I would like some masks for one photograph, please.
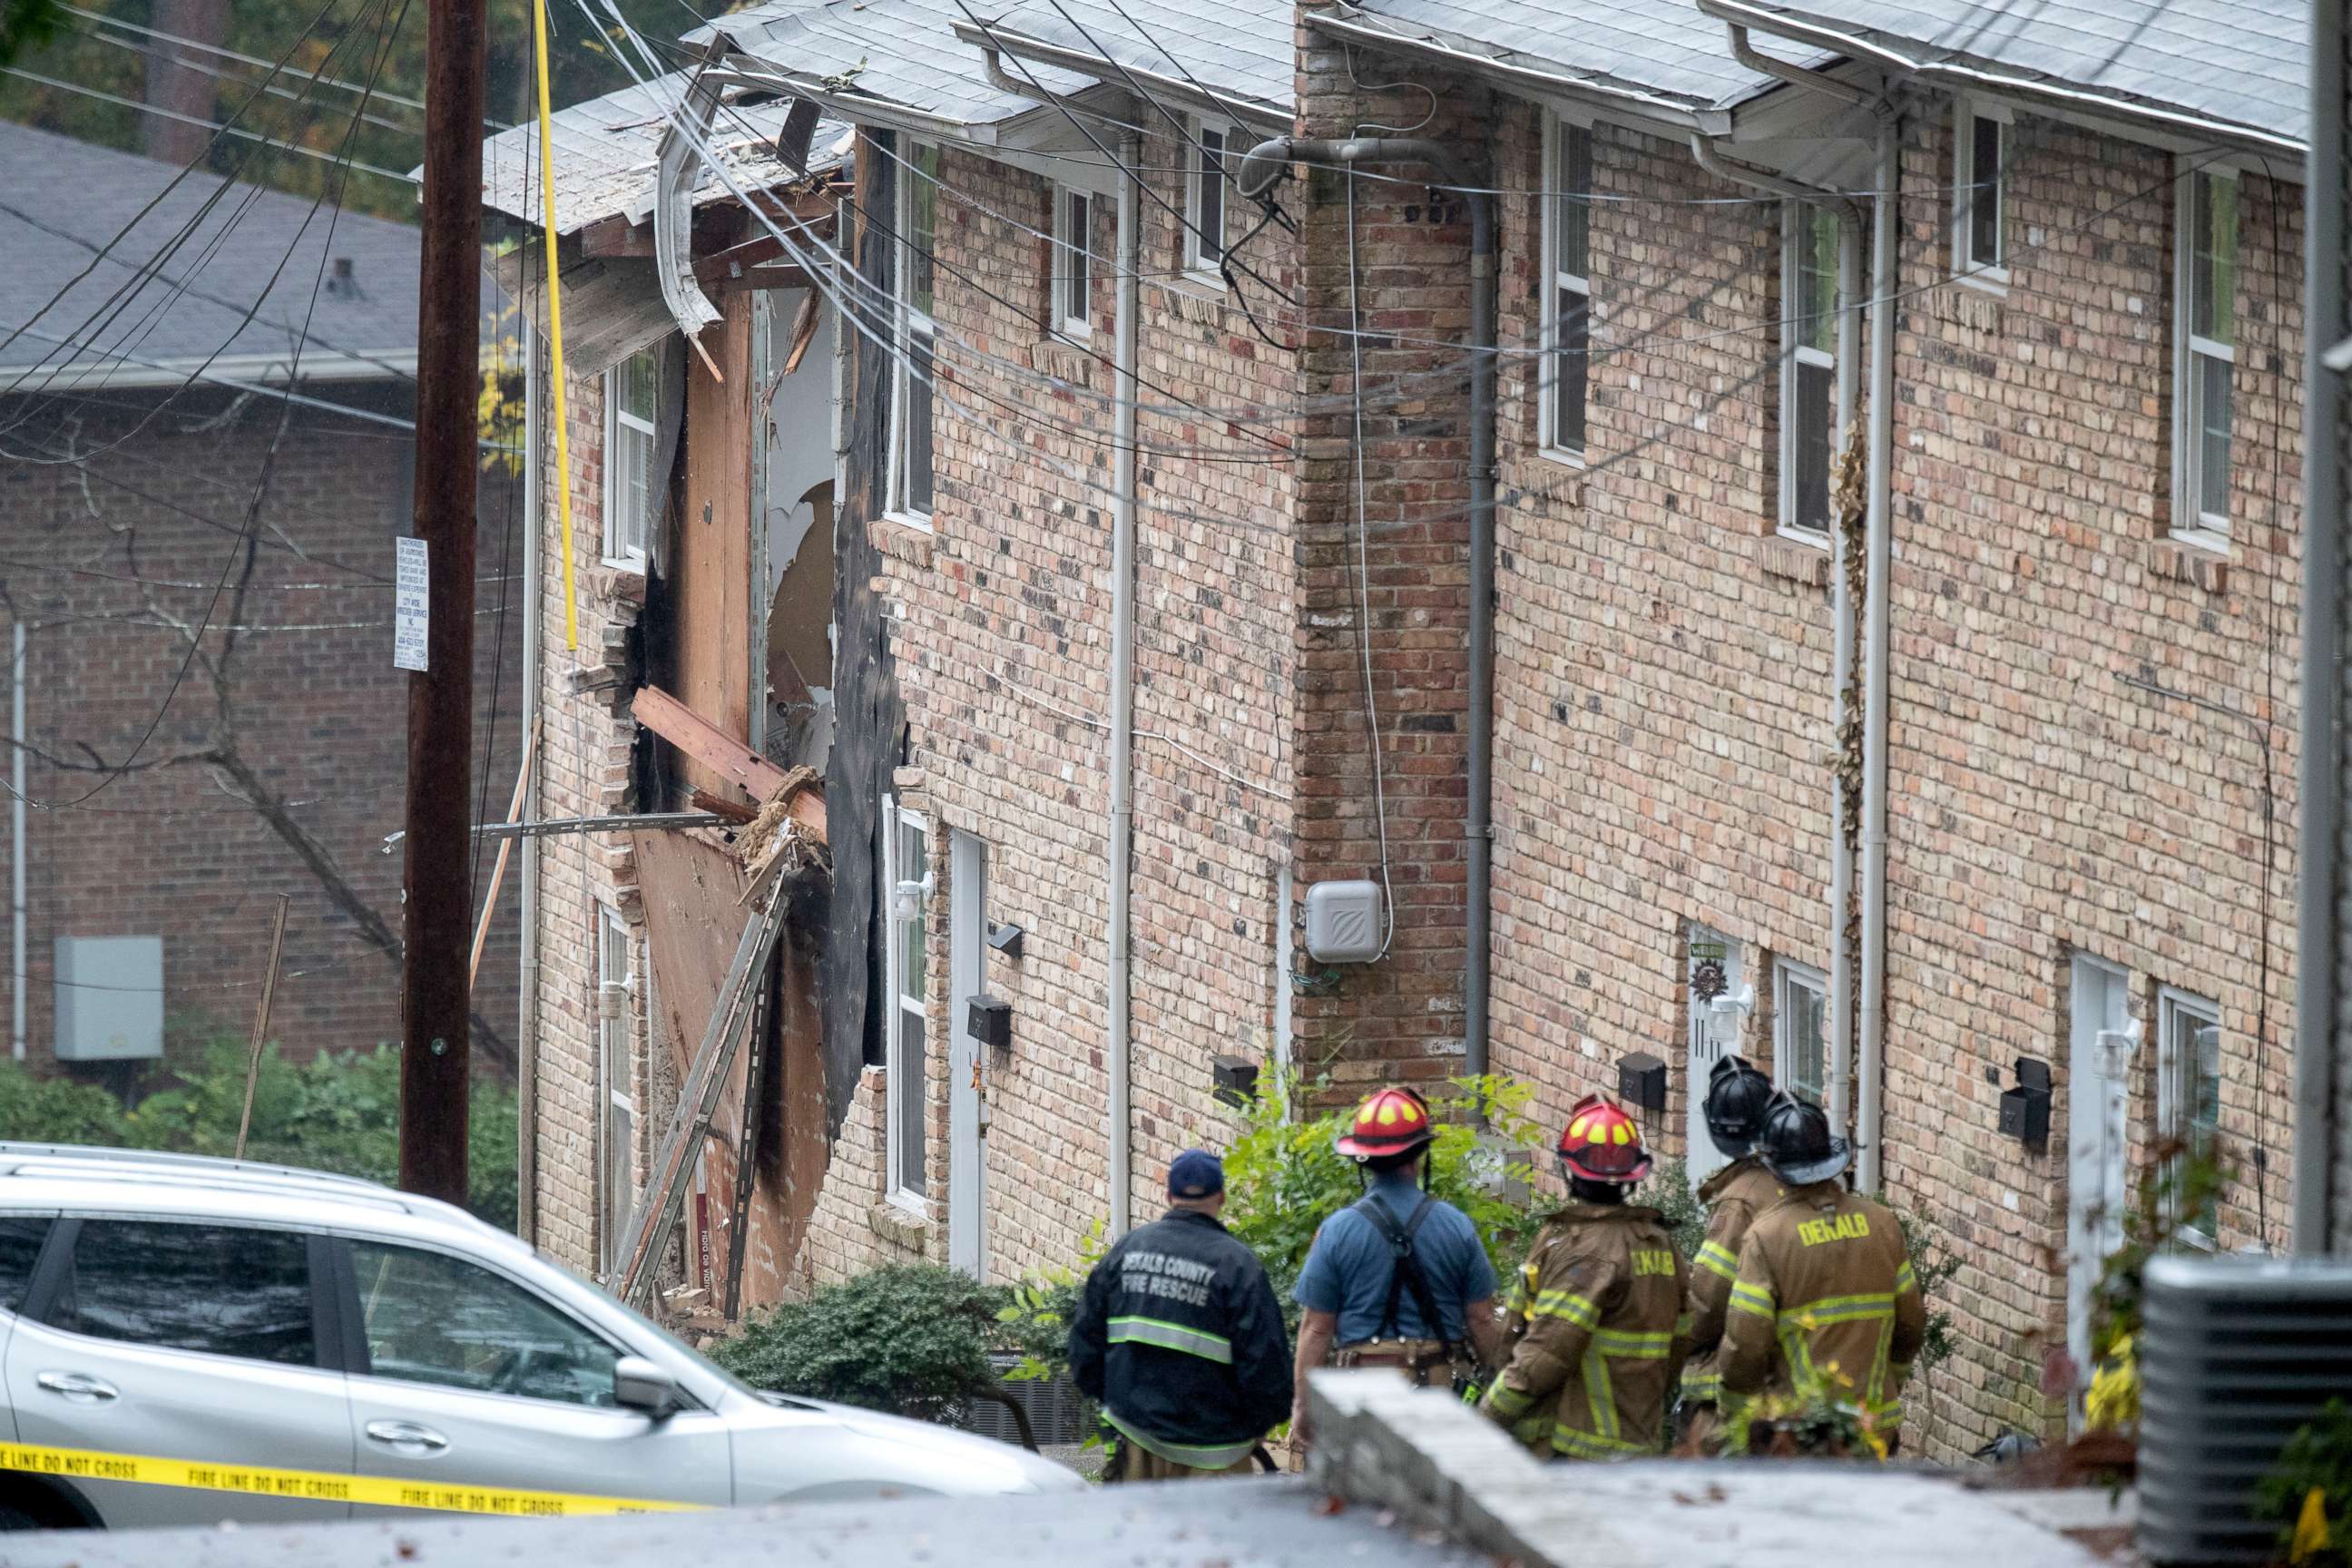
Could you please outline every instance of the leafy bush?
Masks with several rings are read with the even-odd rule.
[[[244,1100],[249,1047],[242,1040],[222,1033],[203,1043],[194,1065],[165,1068],[169,1082],[128,1110],[105,1089],[63,1079],[37,1079],[13,1062],[0,1062],[0,1138],[226,1156],[234,1154]],[[399,1050],[391,1045],[352,1053],[324,1053],[300,1065],[286,1062],[274,1045],[265,1047],[256,1082],[247,1160],[306,1167],[388,1183],[397,1179]],[[512,1231],[518,1220],[517,1103],[510,1087],[477,1079],[469,1108],[469,1209],[488,1222]]]
[[[2292,1563],[2340,1567],[2352,1563],[2352,1408],[2342,1397],[2329,1400],[2315,1422],[2299,1429],[2284,1448],[2274,1470],[2259,1485],[2255,1516],[2280,1521],[2283,1553]],[[2319,1516],[2315,1524],[2306,1516],[2315,1507]]]
[[[998,1321],[1012,1294],[1003,1287],[984,1287],[957,1269],[929,1264],[889,1265],[818,1290],[805,1302],[782,1304],[752,1318],[740,1332],[709,1349],[719,1364],[754,1387],[931,1420],[965,1400],[994,1395],[997,1375],[989,1355],[1011,1342]]]
[[[2140,1405],[2140,1374],[2134,1349],[2142,1322],[2146,1267],[2151,1259],[2173,1248],[2188,1216],[2210,1214],[2228,1179],[2228,1171],[2216,1160],[2196,1157],[2182,1142],[2171,1141],[2158,1146],[2153,1172],[2140,1182],[2132,1209],[2123,1218],[2124,1243],[2106,1258],[2092,1296],[2092,1369],[2076,1369],[2078,1377],[2087,1371],[2092,1380],[2085,1405],[2086,1423],[2092,1430],[2117,1430],[2137,1425]]]
[[[1638,1201],[1659,1208],[1677,1250],[1685,1260],[1694,1258],[1706,1237],[1707,1215],[1689,1180],[1685,1163],[1675,1158],[1659,1161],[1653,1174],[1637,1191]]]

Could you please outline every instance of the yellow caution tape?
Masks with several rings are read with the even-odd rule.
[[[246,1495],[509,1517],[562,1518],[629,1513],[700,1510],[702,1505],[652,1500],[560,1492],[445,1485],[426,1480],[234,1465],[91,1450],[0,1443],[0,1469],[78,1479],[179,1487]]]

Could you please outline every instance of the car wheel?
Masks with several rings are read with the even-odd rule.
[[[41,1521],[33,1515],[9,1505],[0,1503],[0,1533],[27,1531],[43,1528]]]

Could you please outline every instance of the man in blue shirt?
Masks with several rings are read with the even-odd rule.
[[[1456,1365],[1496,1365],[1501,1357],[1502,1331],[1495,1308],[1497,1280],[1474,1223],[1457,1208],[1428,1194],[1422,1184],[1428,1152],[1436,1136],[1429,1107],[1412,1089],[1392,1086],[1377,1091],[1360,1107],[1349,1132],[1337,1142],[1339,1152],[1356,1161],[1368,1180],[1366,1197],[1322,1223],[1294,1291],[1304,1311],[1297,1341],[1294,1436],[1304,1437],[1303,1398],[1307,1374],[1334,1352],[1339,1366],[1398,1366],[1418,1385],[1445,1384]]]

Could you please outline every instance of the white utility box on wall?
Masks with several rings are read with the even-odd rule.
[[[1305,935],[1307,952],[1315,961],[1327,963],[1356,963],[1371,962],[1380,957],[1383,946],[1381,886],[1370,880],[1324,881],[1309,887],[1305,902]]]
[[[80,1062],[160,1058],[163,1049],[163,939],[157,936],[58,937],[55,943],[55,1055],[60,1062]]]

